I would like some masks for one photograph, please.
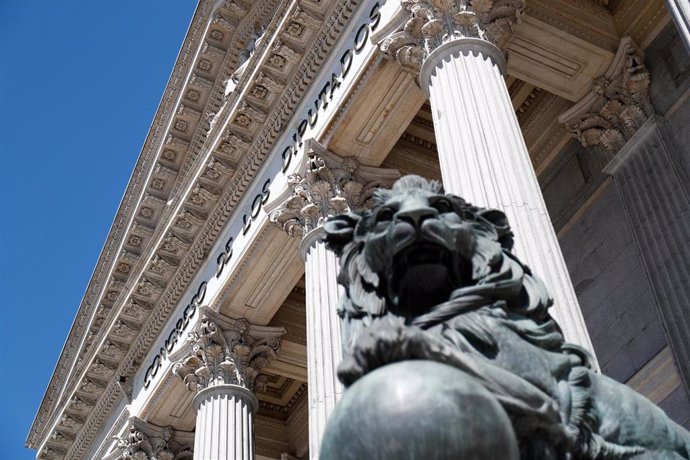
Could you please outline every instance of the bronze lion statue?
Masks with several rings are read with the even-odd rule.
[[[507,414],[510,426],[503,428],[490,420],[486,421],[489,431],[506,429],[515,440],[517,454],[480,453],[484,447],[460,447],[464,458],[574,459],[690,459],[690,433],[670,420],[658,407],[629,388],[592,370],[587,351],[565,341],[558,325],[549,314],[552,301],[543,283],[511,253],[514,238],[504,212],[473,206],[457,196],[445,194],[440,184],[413,175],[400,178],[390,190],[377,190],[370,210],[331,217],[324,226],[326,245],[340,257],[339,282],[346,290],[339,304],[343,335],[344,359],[339,368],[339,378],[348,389],[326,431],[321,458],[460,458],[443,451],[442,444],[458,434],[467,446],[487,430],[462,437],[462,431],[473,429],[474,422],[456,422],[451,418],[473,410],[475,421],[482,417],[482,409],[471,400],[454,399],[457,411],[442,428],[429,427],[428,421],[414,425],[426,434],[403,448],[385,449],[371,445],[384,443],[387,422],[371,427],[347,427],[353,410],[375,413],[392,409],[375,409],[387,396],[372,396],[377,383],[362,389],[357,397],[357,383],[394,363],[408,362],[408,369],[423,361],[443,364],[459,371],[440,385],[431,382],[428,387],[441,394],[463,380],[479,383]],[[347,443],[358,436],[379,436],[373,441],[366,441],[356,454],[347,454],[340,433],[351,429]],[[401,408],[386,418],[393,424],[410,413]],[[387,395],[405,391],[405,381],[391,383]],[[444,441],[418,448],[440,430]],[[413,417],[425,417],[423,407],[414,409]],[[416,454],[401,457],[401,453],[420,448]],[[422,378],[434,380],[433,374]],[[357,424],[367,425],[367,418]]]

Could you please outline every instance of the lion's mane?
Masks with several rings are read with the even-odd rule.
[[[434,307],[411,321],[411,325],[427,329],[461,315],[466,321],[455,319],[454,325],[487,342],[491,342],[491,334],[482,330],[482,323],[477,321],[475,315],[462,315],[491,305],[495,311],[532,320],[523,322],[509,321],[504,323],[525,339],[546,350],[563,351],[561,347],[574,348],[565,343],[560,329],[548,312],[553,302],[544,284],[512,253],[513,235],[504,212],[474,206],[459,197],[445,193],[440,183],[415,176],[404,176],[396,182],[390,190],[381,189],[374,194],[371,209],[330,218],[325,225],[325,242],[340,258],[339,283],[346,289],[339,301],[338,312],[343,321],[343,351],[349,351],[363,330],[382,318],[390,315],[381,275],[372,270],[364,255],[367,239],[374,225],[373,217],[389,198],[417,189],[445,196],[451,200],[455,211],[464,221],[469,223],[476,242],[473,246],[471,256],[472,283],[464,286],[458,286],[447,301]]]
[[[573,458],[610,459],[635,458],[642,453],[676,452],[685,459],[690,451],[687,432],[670,421],[648,401],[628,395],[622,386],[591,371],[591,356],[582,348],[565,342],[561,330],[548,312],[553,303],[544,284],[512,253],[513,235],[504,212],[474,206],[453,195],[445,195],[440,183],[415,176],[407,176],[398,180],[390,190],[380,190],[373,195],[371,209],[332,217],[324,224],[325,242],[340,258],[339,283],[346,289],[339,301],[338,312],[343,321],[343,345],[345,357],[339,368],[339,378],[347,386],[374,369],[396,361],[415,359],[433,360],[457,367],[479,381],[494,394],[511,416],[520,444],[522,458],[563,458],[555,452],[573,452]],[[441,259],[443,264],[462,263],[462,273],[445,301],[424,303],[414,314],[400,313],[389,297],[387,276],[396,276],[396,272],[384,273],[394,263],[401,263],[391,246],[399,235],[383,225],[396,225],[396,218],[377,219],[377,213],[396,207],[396,198],[415,193],[426,198],[429,206],[447,199],[461,224],[446,206],[438,215],[446,224],[442,231],[454,233],[456,257]],[[505,330],[512,331],[524,341],[544,351],[532,350],[530,354],[544,357],[544,361],[564,364],[556,370],[544,369],[551,377],[526,384],[530,374],[492,360],[497,351],[520,350],[517,342],[500,341]],[[631,437],[625,425],[617,425],[620,415],[628,410],[643,418],[655,436]],[[406,208],[398,207],[400,223],[408,217],[412,203]],[[381,274],[373,268],[379,256],[388,262],[380,265]],[[371,264],[367,262],[367,247],[371,249]],[[445,199],[437,201],[436,195],[444,195]]]

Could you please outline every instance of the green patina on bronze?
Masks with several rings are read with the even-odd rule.
[[[325,225],[325,242],[341,259],[340,283],[346,288],[338,309],[343,322],[344,359],[339,368],[339,378],[348,388],[325,431],[321,459],[527,459],[531,460],[626,459],[690,459],[690,433],[670,420],[658,407],[629,388],[591,370],[587,351],[565,341],[558,325],[549,314],[552,301],[543,283],[511,253],[514,238],[503,212],[476,207],[455,196],[445,194],[439,184],[416,176],[405,176],[392,189],[377,192],[372,210],[332,217]]]

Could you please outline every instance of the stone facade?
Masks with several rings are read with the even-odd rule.
[[[690,159],[685,147],[690,141],[690,68],[683,2],[656,0],[364,1],[200,0],[176,66],[27,441],[39,459],[84,458],[131,459],[219,457],[276,459],[317,458],[320,434],[341,390],[334,373],[340,354],[335,261],[319,242],[319,226],[328,215],[365,206],[372,192],[405,172],[441,179],[447,189],[481,205],[502,207],[515,223],[518,252],[556,293],[556,313],[568,337],[593,351],[603,372],[640,390],[682,424],[690,425],[687,312]],[[231,449],[218,441],[236,439]]]

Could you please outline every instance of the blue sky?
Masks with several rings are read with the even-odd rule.
[[[22,447],[86,287],[168,79],[196,5],[196,0],[0,0],[0,314],[0,409],[0,451],[6,460],[34,458],[34,452]]]

